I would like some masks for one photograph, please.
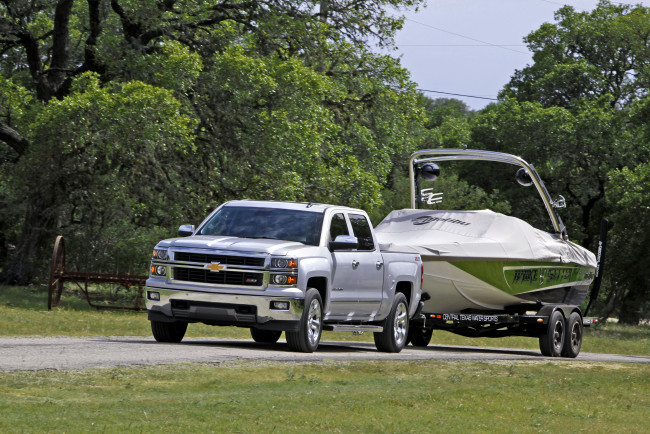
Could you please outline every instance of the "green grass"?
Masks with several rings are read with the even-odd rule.
[[[0,432],[208,432],[300,432],[308,430],[336,432],[569,432],[585,431],[638,433],[647,432],[647,410],[650,406],[650,365],[545,360],[522,362],[446,362],[436,361],[396,362],[392,361],[301,363],[255,362],[217,364],[188,364],[87,370],[43,371],[0,373]],[[151,336],[146,314],[133,312],[96,311],[78,298],[65,296],[61,308],[46,311],[46,294],[42,288],[0,287],[0,336]],[[587,331],[583,350],[649,356],[650,327],[608,326]],[[432,345],[467,345],[538,348],[535,338],[470,339],[443,332],[434,332]],[[187,335],[221,338],[250,338],[248,330],[191,324]],[[373,340],[370,334],[357,337],[342,333],[327,333],[324,340]]]
[[[639,433],[647,432],[647,411],[650,406],[650,365],[592,364],[569,362],[488,363],[468,362],[386,362],[338,362],[315,364],[277,363],[241,363],[218,365],[197,364],[76,371],[51,371],[0,373],[0,432],[105,432],[304,432],[309,430],[335,432],[572,432],[582,431]]]
[[[47,294],[43,287],[12,287],[0,286],[0,336],[151,336],[150,326],[145,313],[141,312],[96,310],[88,306],[85,300],[66,291],[63,295],[61,306],[47,312]],[[591,352],[630,355],[650,356],[650,326],[641,326],[635,327],[616,324],[608,324],[585,330],[582,352]],[[451,345],[538,349],[537,339],[522,337],[510,337],[494,339],[486,338],[467,338],[443,331],[434,331],[431,345]],[[187,337],[210,337],[228,339],[238,338],[249,339],[251,335],[247,329],[232,327],[213,327],[200,324],[191,324],[188,328]],[[325,332],[322,340],[351,341],[372,341],[372,335],[368,333],[360,336],[339,332]]]

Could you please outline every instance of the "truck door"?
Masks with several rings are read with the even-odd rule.
[[[358,283],[358,301],[359,305],[358,312],[363,315],[369,317],[373,317],[379,309],[382,300],[383,278],[383,258],[378,248],[375,244],[370,224],[364,215],[350,213],[348,217],[353,231],[353,235],[359,240],[359,246],[357,252],[357,257],[358,265],[355,270],[357,275]]]
[[[330,301],[327,314],[332,319],[351,319],[358,320],[369,319],[378,311],[381,301],[383,277],[383,266],[381,254],[375,246],[370,226],[365,216],[358,214],[349,214],[349,225],[344,213],[337,213],[332,217],[330,229],[330,239],[334,240],[338,235],[355,235],[359,241],[359,246],[358,250],[332,252],[333,268],[332,289],[330,295]]]

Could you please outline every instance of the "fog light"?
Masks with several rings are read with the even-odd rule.
[[[271,304],[271,309],[276,310],[289,310],[290,304],[290,302],[286,301],[272,301]]]
[[[148,291],[147,293],[147,297],[149,300],[156,301],[160,301],[160,293],[158,292],[152,291]]]

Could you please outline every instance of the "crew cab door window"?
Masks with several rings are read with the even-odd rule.
[[[367,220],[364,215],[354,214],[349,214],[350,221],[354,234],[357,238],[359,243],[358,250],[375,250],[375,247],[369,222]]]
[[[330,240],[334,241],[337,236],[342,235],[350,235],[348,227],[344,215],[341,213],[333,215],[330,228]]]

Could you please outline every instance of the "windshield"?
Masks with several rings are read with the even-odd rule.
[[[200,230],[200,235],[211,235],[230,236],[244,238],[262,238],[295,241],[310,245],[319,245],[323,214],[318,212],[297,210],[251,207],[225,206],[218,211]]]

